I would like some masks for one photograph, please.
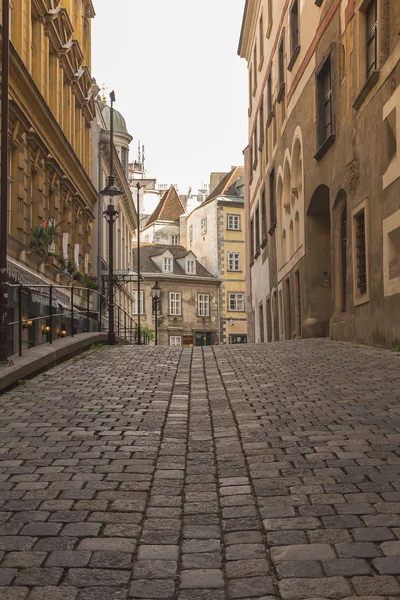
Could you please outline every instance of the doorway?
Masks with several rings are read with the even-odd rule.
[[[196,332],[195,335],[196,342],[196,346],[211,346],[212,341],[211,336],[212,336],[211,332]]]
[[[323,337],[329,335],[329,322],[333,312],[331,284],[331,233],[330,200],[329,188],[322,184],[314,191],[307,213],[307,246],[308,286],[309,294],[306,304],[306,323],[303,329],[303,337]]]

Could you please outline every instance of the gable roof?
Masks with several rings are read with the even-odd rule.
[[[146,244],[140,247],[140,260],[141,272],[144,274],[162,274],[162,272],[155,263],[152,258],[163,254],[167,249],[171,252],[174,258],[174,275],[188,276],[185,271],[177,261],[179,259],[185,258],[188,254],[193,254],[193,252],[188,250],[182,246],[175,246],[151,244]],[[196,274],[189,275],[190,278],[196,277],[206,277],[212,279],[216,279],[196,258]],[[133,249],[133,265],[137,265],[137,249]]]
[[[159,220],[164,221],[176,221],[181,215],[185,213],[185,210],[174,186],[171,186],[167,192],[164,195],[146,224],[146,227]]]
[[[244,167],[240,166],[232,168],[230,172],[226,175],[215,189],[211,193],[205,201],[206,202],[219,196],[237,196],[236,184],[239,179],[244,176]]]

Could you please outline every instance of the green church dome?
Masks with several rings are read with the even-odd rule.
[[[124,133],[129,135],[124,117],[122,116],[120,112],[114,109],[114,131]],[[105,121],[106,126],[109,131],[110,128],[110,119],[111,109],[107,104],[104,108],[102,113]]]

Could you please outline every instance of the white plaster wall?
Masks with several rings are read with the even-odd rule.
[[[187,219],[187,248],[193,251],[200,263],[213,275],[219,277],[218,251],[217,200],[202,205],[191,213]],[[201,233],[201,219],[207,218],[207,233],[203,236]],[[190,243],[190,227],[193,227],[193,239]]]

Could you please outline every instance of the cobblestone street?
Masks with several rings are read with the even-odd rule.
[[[391,352],[321,340],[312,340],[277,344],[185,349],[165,347],[123,347],[99,349],[60,365],[1,396],[0,527],[0,600],[92,600],[161,599],[188,600],[281,599],[286,600],[360,598],[378,600],[400,597],[400,356]]]

